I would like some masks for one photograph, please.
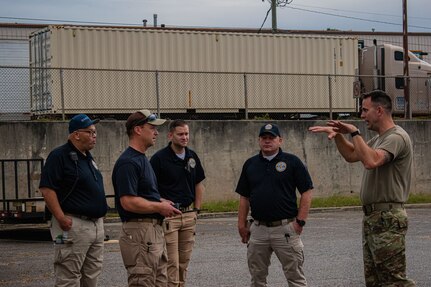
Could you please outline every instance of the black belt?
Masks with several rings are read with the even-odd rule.
[[[82,215],[72,214],[68,213],[64,213],[67,215],[78,218],[83,220],[95,222],[100,218],[95,218]]]
[[[287,224],[295,220],[292,218],[288,218],[290,219],[286,219],[274,221],[267,221],[255,220],[253,221],[257,224],[255,225],[263,225],[267,227],[275,227]]]
[[[132,219],[127,219],[126,222],[142,222],[151,223],[159,225],[162,225],[163,221],[163,219],[147,218],[130,218]]]
[[[190,206],[186,207],[181,207],[177,208],[182,212],[186,212],[191,211],[194,209]]]
[[[377,211],[388,211],[395,208],[404,208],[404,203],[376,203],[372,204],[364,205],[362,207],[363,211],[366,216],[370,215],[372,212]]]

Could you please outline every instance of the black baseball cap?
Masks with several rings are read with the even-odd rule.
[[[281,137],[280,132],[278,126],[275,124],[266,124],[260,128],[259,137],[263,136],[265,134],[270,134],[276,137],[277,136]]]

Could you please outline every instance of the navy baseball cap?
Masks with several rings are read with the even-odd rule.
[[[281,137],[280,132],[278,126],[275,124],[266,124],[260,128],[259,137],[263,136],[265,134],[270,134],[276,137],[277,136]]]
[[[99,119],[91,120],[87,115],[83,114],[80,114],[76,115],[70,120],[69,125],[69,133],[71,133],[77,130],[86,128],[90,126],[99,122]]]

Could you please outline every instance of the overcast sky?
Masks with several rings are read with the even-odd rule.
[[[158,15],[157,23],[169,26],[250,28],[259,29],[263,23],[270,5],[268,0],[121,0],[0,0],[0,22],[27,23],[59,23],[88,24],[95,23],[110,25],[142,25],[142,19],[148,19],[148,25],[153,25],[153,13]],[[359,1],[345,0],[294,0],[283,8],[277,8],[277,23],[279,29],[294,29],[321,30],[332,29],[362,31],[402,31],[402,0],[363,0]],[[410,32],[426,32],[431,33],[431,0],[408,0],[408,20]],[[263,27],[271,29],[271,12]]]

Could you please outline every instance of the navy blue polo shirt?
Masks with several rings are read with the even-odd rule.
[[[69,140],[67,143],[54,149],[49,155],[44,165],[39,186],[49,188],[55,191],[63,212],[72,214],[88,216],[88,217],[97,218],[103,217],[106,213],[108,208],[105,195],[102,175],[93,159],[92,155],[88,152],[84,155],[74,147]],[[78,159],[76,165],[70,153],[75,152]],[[70,192],[75,183],[76,180],[76,184],[74,190]]]
[[[117,210],[123,222],[131,219],[140,218],[152,218],[163,219],[163,216],[158,213],[146,214],[141,214],[128,211],[121,206],[120,198],[125,195],[139,196],[154,202],[160,202],[160,195],[157,186],[157,180],[153,170],[145,154],[138,151],[129,146],[119,157],[114,166],[112,177],[113,187],[114,187]]]
[[[168,146],[158,151],[151,157],[150,161],[156,175],[158,183],[158,187],[161,197],[172,201],[175,203],[180,203],[182,207],[188,207],[195,201],[195,185],[205,179],[204,171],[199,158],[195,152],[187,147],[185,149],[185,156],[184,160],[177,156],[171,147],[171,141]]]
[[[307,169],[300,159],[293,154],[285,153],[280,149],[278,154],[270,161],[264,158],[261,153],[248,159],[244,164],[236,190],[237,193],[250,199],[251,216],[255,219],[265,221],[274,221],[283,219],[296,217],[298,212],[296,190],[301,194],[313,188],[313,184]]]

